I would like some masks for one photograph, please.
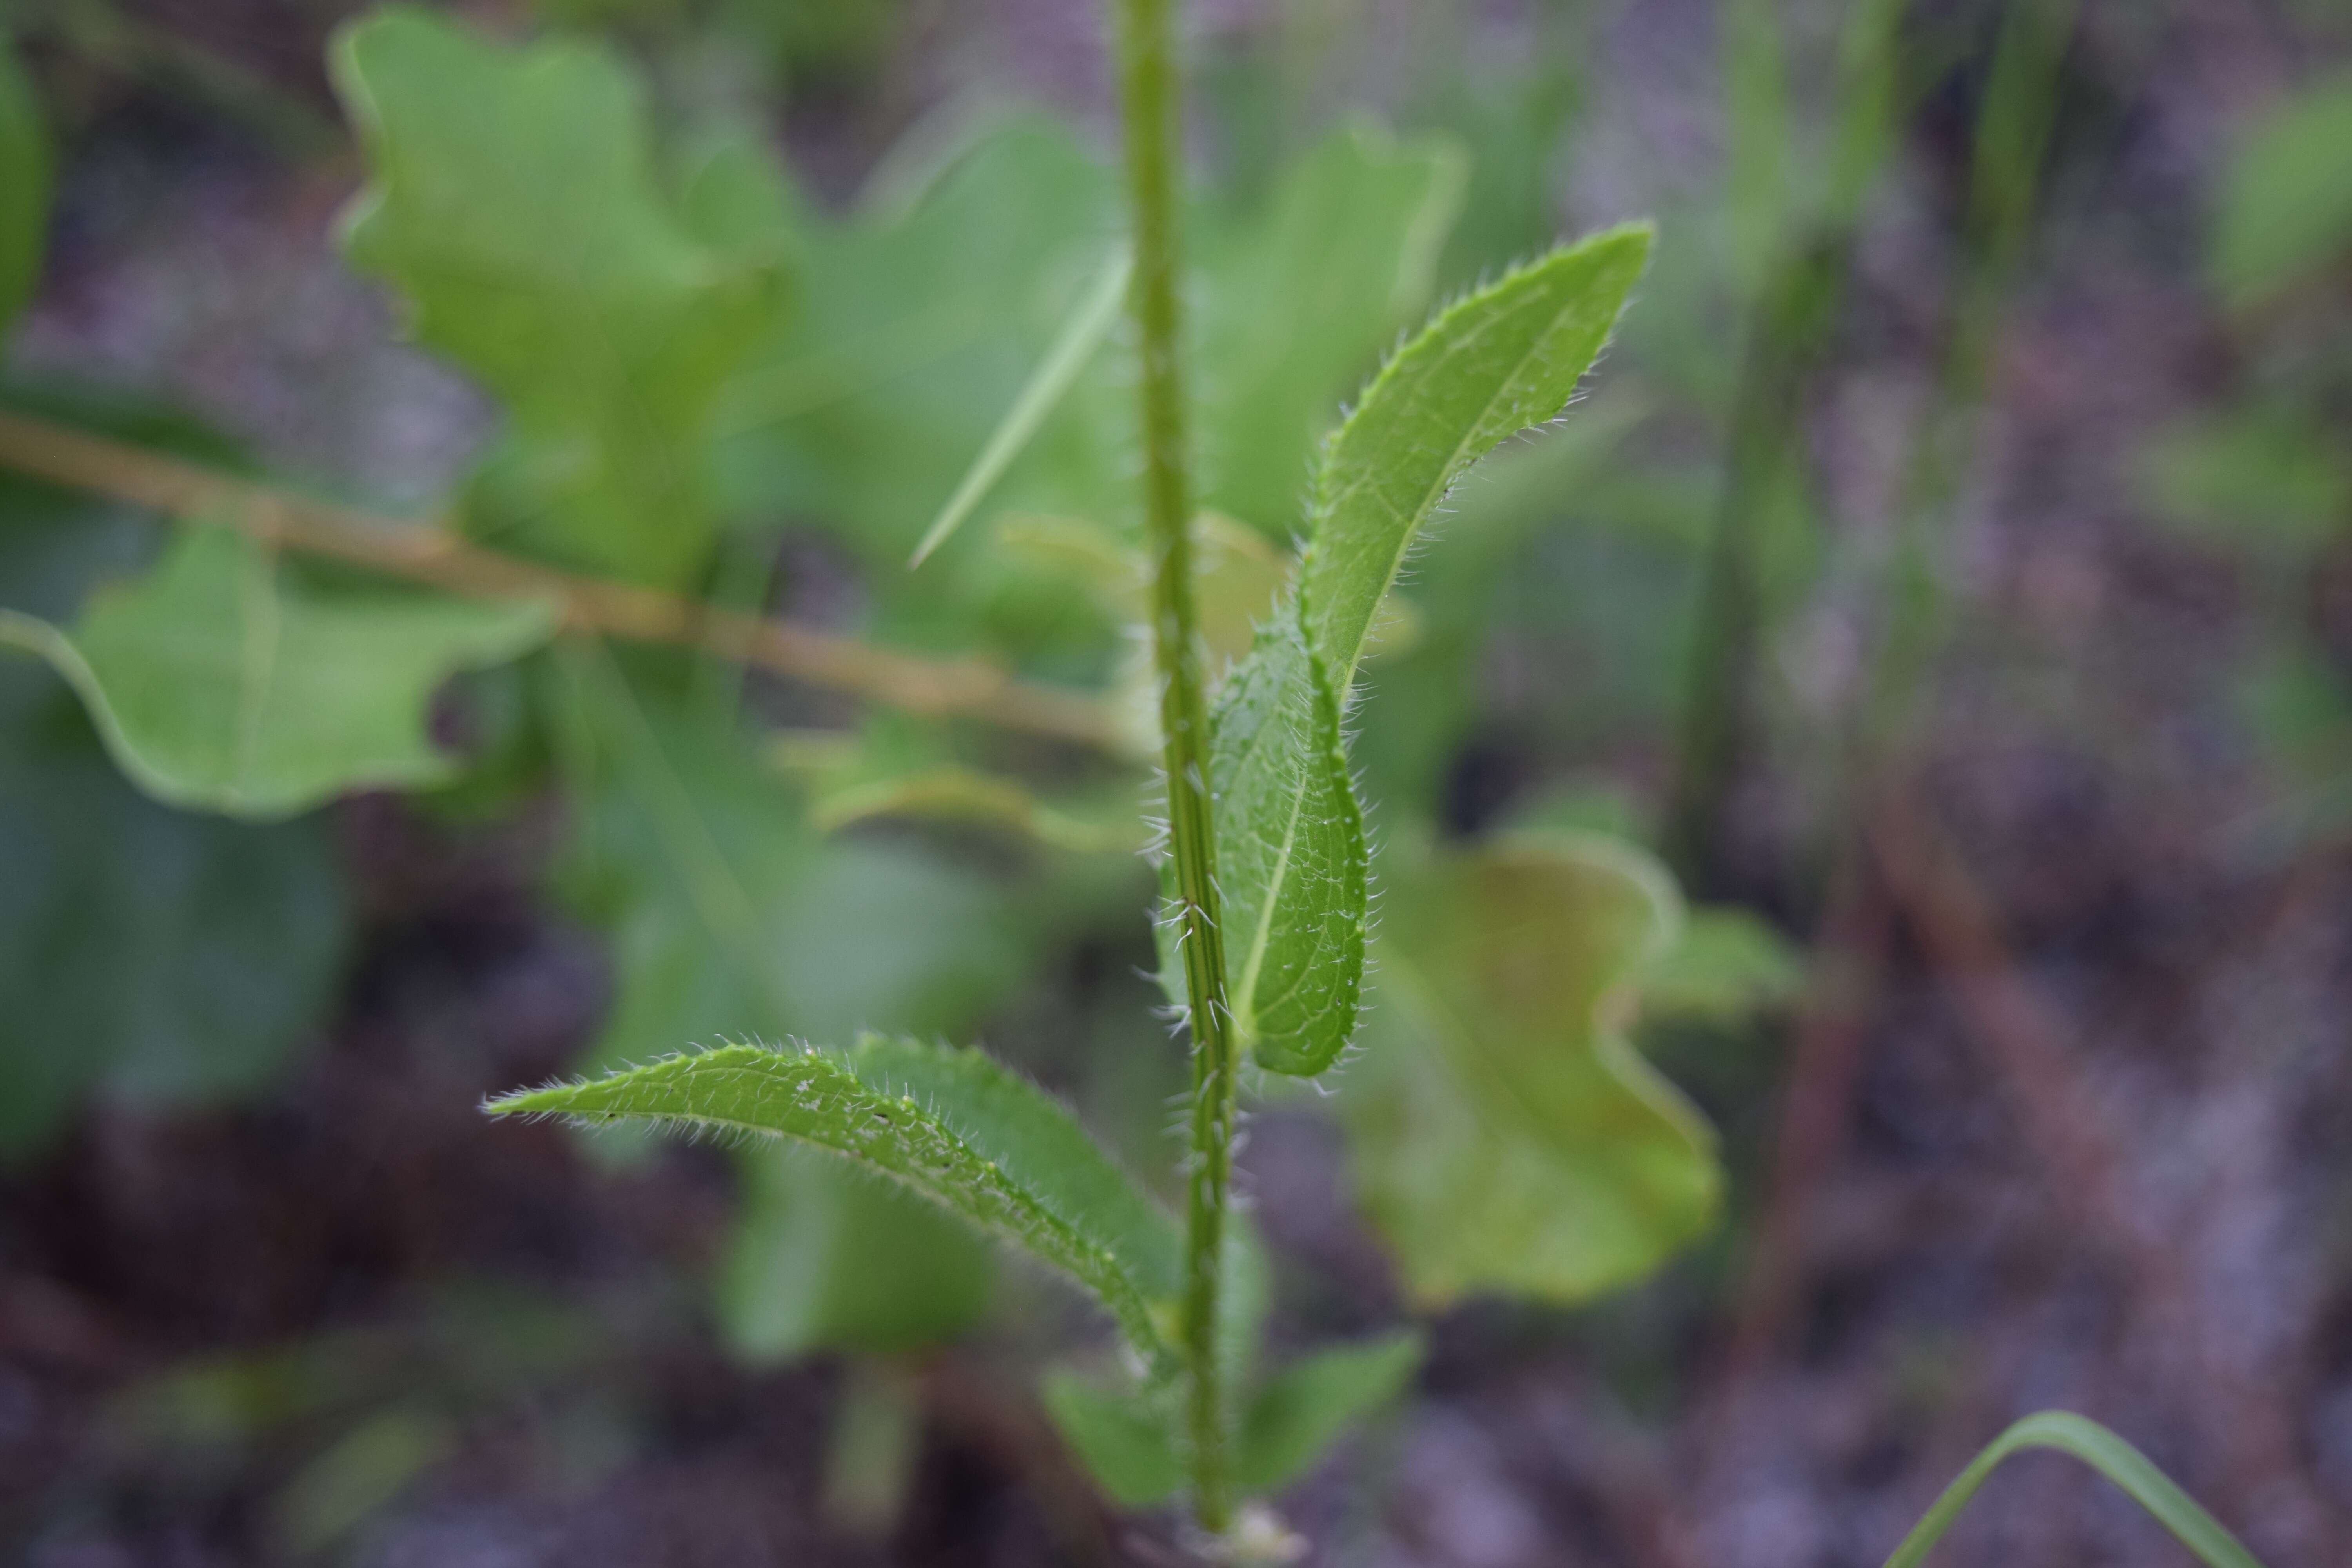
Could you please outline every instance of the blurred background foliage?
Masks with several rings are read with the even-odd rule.
[[[0,66],[0,1528],[27,1563],[1103,1562],[1164,1550],[1165,1522],[1113,1523],[1076,1479],[1024,1373],[1089,1329],[1065,1297],[908,1200],[811,1159],[476,1126],[482,1093],[727,1037],[978,1037],[1067,1098],[1136,1171],[1164,1171],[1183,1062],[1153,1014],[1126,329],[1073,337],[1121,258],[1097,17],[1077,0],[553,0],[415,9],[354,34],[331,0],[16,0]],[[1431,1359],[1402,1409],[1291,1492],[1323,1561],[1874,1562],[1956,1462],[2020,1409],[2073,1403],[2140,1439],[2277,1563],[2331,1561],[2352,1497],[2352,1258],[2343,1244],[2346,764],[2352,759],[2345,527],[2352,518],[2352,20],[2326,4],[2095,0],[1233,0],[1195,7],[1192,279],[1210,637],[1229,658],[1286,580],[1314,444],[1395,337],[1435,301],[1565,234],[1654,214],[1661,237],[1621,337],[1561,429],[1506,448],[1461,488],[1378,633],[1353,721],[1386,900],[1368,1028],[1334,1100],[1270,1093],[1244,1163],[1271,1249],[1276,1346],[1425,1322]],[[2008,1521],[1955,1535],[1953,1560],[2072,1561],[2153,1551],[2144,1527],[2053,1481]],[[907,559],[1059,348],[1073,351],[1038,423],[920,571]],[[1541,995],[1495,981],[1522,949],[1550,968]],[[1006,679],[1057,718],[1004,723]]]

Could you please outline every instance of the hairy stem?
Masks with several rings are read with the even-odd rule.
[[[928,659],[619,582],[567,574],[479,547],[432,524],[381,517],[289,494],[153,451],[22,415],[0,412],[0,468],[193,521],[226,523],[269,542],[471,597],[541,599],[553,603],[570,629],[634,641],[698,648],[719,658],[925,715],[961,715],[1105,750],[1122,750],[1124,729],[1107,704],[1087,695],[1023,683],[982,661]]]
[[[1139,328],[1146,520],[1152,575],[1151,613],[1176,892],[1170,918],[1179,921],[1193,1054],[1187,1205],[1187,1268],[1182,1337],[1190,1374],[1186,1430],[1196,1520],[1206,1531],[1223,1534],[1233,1521],[1226,1441],[1226,1395],[1215,1352],[1236,1100],[1237,1058],[1230,1020],[1215,880],[1207,721],[1193,602],[1184,391],[1180,349],[1178,197],[1180,112],[1171,12],[1175,0],[1118,0],[1126,176],[1132,207],[1134,258],[1131,306]]]

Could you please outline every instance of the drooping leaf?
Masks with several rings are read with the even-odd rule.
[[[0,333],[4,333],[30,300],[38,282],[46,247],[51,178],[49,146],[42,110],[36,90],[5,37],[0,34]]]
[[[509,544],[552,560],[650,583],[678,585],[708,559],[717,517],[708,453],[715,398],[775,320],[783,300],[775,255],[698,242],[656,184],[642,93],[622,64],[596,46],[563,37],[510,50],[420,8],[393,7],[344,29],[332,47],[333,77],[368,157],[372,181],[349,215],[344,243],[354,264],[388,280],[406,297],[415,336],[474,374],[506,404],[510,427],[486,476],[485,500]]]
[[[99,593],[68,633],[28,617],[0,613],[0,637],[47,658],[80,694],[120,765],[147,792],[170,804],[259,820],[292,816],[350,789],[425,785],[450,777],[456,765],[426,735],[426,708],[436,688],[456,671],[507,662],[544,640],[553,629],[552,613],[538,604],[489,605],[433,596],[330,595],[287,578],[267,549],[231,529],[201,526],[182,532],[147,577]]]
[[[636,1117],[688,1128],[793,1138],[843,1155],[911,1189],[989,1234],[1018,1245],[1091,1290],[1140,1352],[1156,1362],[1169,1357],[1156,1310],[1177,1294],[1180,1243],[1173,1226],[1057,1102],[979,1053],[868,1036],[846,1053],[731,1046],[650,1064],[589,1082],[520,1092],[489,1102],[494,1114],[559,1114],[593,1123]]]
[[[132,789],[108,759],[69,692],[37,662],[0,662],[0,1161],[37,1153],[84,1097],[95,1092],[149,1106],[217,1103],[264,1089],[322,1019],[347,943],[350,916],[332,844],[320,822],[251,826],[170,810]]]
[[[740,1214],[730,1244],[716,1299],[720,1323],[736,1352],[755,1363],[788,1360],[816,1350],[842,1350],[877,1355],[904,1354],[952,1340],[977,1321],[987,1307],[993,1261],[982,1239],[935,1207],[843,1162],[765,1144],[744,1151],[739,1163],[746,1184]]]
[[[1639,1279],[1698,1234],[1713,1217],[1721,1186],[1709,1130],[1679,1094],[1635,1053],[1622,1032],[1643,967],[1670,942],[1680,910],[1671,882],[1650,857],[1629,845],[1589,836],[1526,833],[1399,878],[1380,947],[1384,997],[1365,1057],[1341,1101],[1360,1201],[1393,1248],[1413,1299],[1434,1306],[1482,1289],[1575,1302]]]
[[[1173,1435],[1172,1413],[1155,1408],[1150,1394],[1102,1386],[1066,1368],[1056,1368],[1046,1373],[1041,1392],[1056,1430],[1103,1490],[1122,1507],[1145,1509],[1169,1501],[1182,1490],[1187,1477]]]
[[[1248,1491],[1276,1492],[1308,1469],[1351,1425],[1396,1398],[1412,1379],[1424,1353],[1423,1337],[1417,1330],[1407,1330],[1368,1342],[1321,1350],[1286,1367],[1255,1394],[1244,1418],[1234,1467],[1234,1480]]]
[[[1547,256],[1446,309],[1390,360],[1325,447],[1297,590],[1222,691],[1213,715],[1213,773],[1230,988],[1236,1028],[1260,1065],[1284,1073],[1317,1074],[1336,1060],[1356,1026],[1367,926],[1368,853],[1340,736],[1340,713],[1373,623],[1407,553],[1444,497],[1474,463],[1509,436],[1558,416],[1612,329],[1647,252],[1649,230],[1638,226],[1612,230]]]
[[[2067,1411],[2042,1411],[2019,1420],[1988,1446],[1948,1488],[1887,1561],[1886,1568],[1919,1568],[1966,1505],[2001,1461],[2020,1451],[2040,1447],[2064,1453],[2086,1464],[2126,1492],[2209,1568],[2262,1568],[2257,1559],[2224,1527],[2128,1442],[2103,1426]]]
[[[2289,99],[2263,115],[2245,136],[2225,184],[2212,244],[2211,270],[2224,296],[2236,307],[2255,304],[2352,250],[2352,174],[2343,152],[2352,142],[2352,77],[2338,76]]]

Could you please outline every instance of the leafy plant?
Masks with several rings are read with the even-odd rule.
[[[819,216],[756,144],[725,135],[665,149],[625,68],[578,41],[501,47],[425,11],[394,7],[340,34],[333,66],[371,174],[344,230],[352,262],[395,289],[416,336],[496,396],[506,423],[440,528],[368,518],[41,417],[0,416],[0,455],[31,473],[120,494],[188,525],[164,549],[72,564],[0,617],[26,662],[0,685],[9,832],[8,952],[43,958],[42,931],[109,931],[121,910],[58,914],[126,845],[153,918],[113,940],[159,983],[108,996],[125,1018],[40,1013],[37,1031],[108,1048],[27,1054],[0,1149],[27,1148],[80,1088],[151,1076],[126,1042],[237,1028],[175,1092],[251,1085],[314,1015],[341,937],[340,904],[310,811],[348,790],[560,787],[572,812],[554,880],[613,947],[615,1003],[583,1066],[607,1075],[499,1097],[491,1111],[707,1130],[744,1140],[747,1202],[719,1289],[729,1334],[755,1358],[830,1346],[889,1355],[959,1331],[986,1296],[979,1237],[1021,1250],[1097,1301],[1127,1354],[1048,1373],[1045,1399],[1071,1446],[1122,1503],[1187,1499],[1205,1549],[1233,1558],[1285,1556],[1295,1545],[1260,1503],[1412,1381],[1422,1341],[1410,1330],[1261,1366],[1269,1266],[1232,1183],[1244,1097],[1359,1059],[1336,1080],[1362,1199],[1421,1306],[1486,1290],[1571,1303],[1640,1279],[1712,1223],[1722,1183],[1706,1126],[1631,1042],[1637,1012],[1735,1013],[1789,986],[1787,962],[1753,924],[1685,910],[1662,867],[1622,837],[1531,827],[1438,849],[1426,791],[1400,790],[1377,867],[1348,727],[1388,722],[1357,689],[1365,658],[1397,655],[1425,620],[1391,595],[1434,515],[1496,447],[1560,415],[1615,324],[1652,247],[1640,225],[1548,251],[1466,293],[1403,339],[1336,423],[1331,396],[1423,300],[1463,177],[1451,149],[1347,128],[1273,182],[1256,211],[1192,202],[1182,186],[1171,0],[1122,0],[1125,235],[1108,244],[1120,191],[1074,138],[1034,120],[1000,125],[841,219]],[[1091,752],[1101,795],[1131,795],[1139,753],[1160,763],[1162,974],[1192,1047],[1180,1215],[1030,1079],[976,1049],[945,1047],[1014,984],[1054,922],[982,876],[898,841],[833,834],[877,815],[987,821],[1080,862],[1129,839],[1013,776],[1076,774],[963,733],[975,722]],[[289,1540],[321,1546],[445,1448],[446,1417],[396,1405],[348,1430],[285,1501]],[[2116,1438],[2073,1418],[2041,1416],[1995,1444],[1896,1557],[1915,1562],[2006,1452],[2054,1445],[2095,1463],[2214,1563],[2245,1568],[2235,1542]],[[863,638],[764,618],[776,514],[803,515],[878,584]],[[0,68],[1,310],[37,254],[44,156],[18,76]],[[756,734],[740,665],[896,710],[811,734]],[[489,670],[513,699],[510,731],[468,758],[440,745],[430,707],[453,672]],[[1843,228],[1885,129],[1864,70],[1825,212]],[[1832,267],[1804,243],[1769,238],[1767,296],[1803,325]],[[1276,547],[1311,461],[1300,554]],[[1070,879],[1033,905],[1134,891]],[[1118,664],[1118,631],[1146,629],[1150,668]],[[154,865],[184,865],[189,897],[154,897]],[[1855,25],[1865,58],[1892,13],[1873,4]],[[1797,350],[1765,346],[1753,398]],[[56,497],[0,496],[19,521]],[[264,952],[278,989],[242,993]],[[98,742],[149,798],[103,772]]]

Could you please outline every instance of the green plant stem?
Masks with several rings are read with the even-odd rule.
[[[1204,1531],[1222,1535],[1233,1522],[1224,1390],[1215,1351],[1239,1071],[1225,989],[1209,792],[1209,737],[1193,597],[1178,278],[1177,186],[1181,127],[1171,0],[1118,0],[1118,16],[1126,175],[1132,209],[1134,265],[1131,307],[1139,328],[1146,520],[1152,579],[1150,611],[1158,677],[1176,904],[1193,1052],[1182,1341],[1189,1367],[1186,1435],[1196,1520]]]

